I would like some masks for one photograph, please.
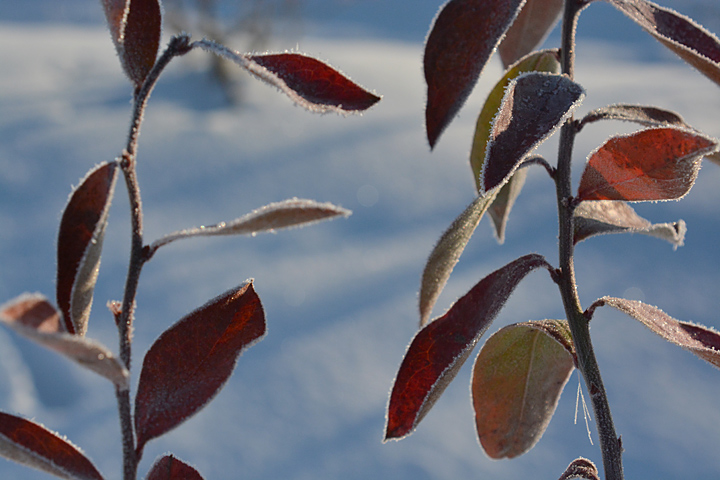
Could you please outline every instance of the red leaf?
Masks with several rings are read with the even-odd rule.
[[[298,54],[286,53],[284,54],[254,55],[248,56],[254,62],[276,75],[292,90],[312,104],[333,106],[345,111],[363,111],[375,104],[380,98],[355,84],[336,70],[324,63],[313,58]]]
[[[541,255],[531,254],[519,258],[487,276],[462,297],[441,317],[428,324],[417,333],[406,352],[393,386],[388,408],[385,440],[404,437],[412,432],[455,376],[481,336],[502,308],[516,286],[527,274],[539,267],[551,268]]]
[[[62,217],[59,230],[57,250],[57,272],[56,299],[63,316],[65,327],[69,333],[84,335],[87,329],[94,288],[98,272],[104,234],[115,183],[117,166],[116,162],[104,163],[90,171],[71,195]]]
[[[340,113],[352,113],[366,110],[379,101],[380,97],[364,89],[330,66],[318,60],[304,55],[293,53],[258,55],[245,55],[231,50],[226,47],[207,40],[200,40],[195,45],[232,61],[259,79],[279,89],[299,105],[311,111],[320,112],[334,111]]]
[[[460,109],[466,100],[494,50],[500,42],[505,32],[519,12],[526,0],[450,0],[442,9],[433,24],[425,46],[424,65],[425,78],[428,86],[428,99],[426,109],[426,126],[429,143],[432,148],[443,131]]]
[[[604,297],[595,301],[588,311],[588,318],[592,316],[596,307],[608,305],[623,312],[642,323],[648,328],[666,340],[687,350],[720,369],[720,333],[710,328],[681,321],[675,319],[656,307],[637,301],[611,297]]]
[[[714,82],[720,85],[720,42],[717,37],[692,20],[671,9],[660,6],[645,0],[607,0],[663,44]]]
[[[60,321],[60,312],[41,295],[37,294],[23,294],[4,305],[0,306],[0,320],[19,334],[45,347],[55,351],[110,380],[119,388],[125,390],[129,388],[129,371],[116,359],[108,348],[101,344],[85,337],[66,333]]]
[[[193,468],[171,455],[167,455],[157,460],[146,477],[146,480],[203,480],[203,477]]]
[[[87,480],[103,480],[102,476],[84,454],[76,447],[53,432],[36,423],[15,416],[0,412],[0,454],[8,459],[62,478],[67,478]]]
[[[498,48],[501,59],[506,68],[536,48],[550,32],[558,21],[564,5],[564,0],[527,0],[517,17],[510,27]]]
[[[255,343],[264,335],[266,330],[263,309],[252,283],[248,282],[244,285],[229,291],[186,316],[163,333],[145,355],[135,402],[135,425],[139,452],[150,439],[160,436],[178,425],[198,411],[214,397],[230,376],[242,351]]]
[[[495,117],[487,148],[486,158],[483,167],[481,183],[484,192],[488,192],[506,181],[517,168],[524,158],[529,153],[556,130],[579,104],[584,96],[583,88],[565,76],[536,72],[530,72],[520,76],[511,82],[507,89],[498,113]]]
[[[671,127],[648,129],[625,136],[612,137],[591,154],[581,178],[578,194],[578,200],[615,200],[638,201],[674,200],[682,198],[690,189],[694,183],[699,170],[701,157],[717,150],[718,145],[715,140],[692,131]]]
[[[103,0],[106,17],[113,41],[125,73],[136,86],[140,87],[155,63],[159,47],[162,27],[162,13],[158,0]]]

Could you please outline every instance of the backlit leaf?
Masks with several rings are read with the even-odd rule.
[[[687,350],[720,369],[720,333],[708,327],[677,320],[667,314],[658,308],[638,301],[612,297],[604,297],[597,300],[588,310],[588,317],[591,317],[597,307],[604,306],[610,306],[623,312],[642,323],[651,330],[666,340]]]
[[[477,119],[470,158],[470,162],[476,186],[478,192],[482,191],[481,180],[481,174],[484,163],[488,140],[490,139],[493,121],[499,110],[507,88],[511,81],[523,73],[534,71],[553,73],[560,73],[561,69],[558,49],[535,52],[524,57],[511,66],[493,88],[489,94]]]
[[[146,477],[146,480],[203,480],[203,477],[192,467],[181,461],[172,455],[166,455],[156,461]]]
[[[451,0],[444,5],[433,23],[425,45],[424,64],[424,73],[428,89],[426,111],[426,123],[427,135],[431,148],[434,146],[442,132],[464,104],[490,57],[526,0]]]
[[[591,154],[581,178],[578,194],[578,200],[614,200],[637,201],[678,200],[688,192],[695,182],[700,166],[702,156],[717,151],[718,146],[717,141],[693,131],[672,127],[649,128],[629,135],[612,137]]]
[[[483,192],[488,192],[506,182],[525,157],[529,153],[557,129],[579,104],[584,96],[584,91],[580,86],[565,76],[534,72],[521,75],[511,82],[507,88],[499,110],[495,117],[488,142],[481,180],[481,188]]]
[[[352,213],[348,210],[329,203],[322,203],[310,200],[296,199],[290,199],[281,202],[271,203],[244,216],[230,222],[222,222],[215,225],[198,227],[173,233],[158,240],[151,245],[151,249],[156,249],[177,239],[201,236],[239,235],[253,235],[264,232],[271,232],[281,229],[308,225],[341,216],[346,217]]]
[[[93,480],[103,480],[102,476],[90,461],[79,449],[57,434],[34,422],[8,414],[0,412],[0,455],[10,460],[64,479]]]
[[[202,40],[193,44],[232,61],[262,81],[276,87],[293,100],[296,104],[314,112],[322,113],[332,111],[339,113],[358,113],[366,110],[379,101],[380,97],[359,86],[334,68],[316,59],[296,53],[253,55],[240,54],[223,46],[207,40]]]
[[[715,83],[720,85],[720,42],[716,36],[689,18],[671,9],[663,7],[645,0],[607,0],[645,30],[688,63],[697,69]]]
[[[505,67],[509,66],[522,57],[528,54],[540,45],[558,21],[564,5],[564,0],[527,0],[516,19],[512,24],[499,46],[498,50],[502,61]]]
[[[567,340],[571,334],[565,321],[545,321],[511,325],[501,329],[490,337],[480,351],[474,364],[471,389],[478,437],[485,452],[492,458],[513,458],[530,450],[542,436],[554,413],[561,393],[574,367],[573,355],[567,351]],[[546,332],[543,323],[551,323],[556,334],[558,329],[564,330],[565,343],[560,343],[556,336]]]
[[[574,212],[574,243],[577,243],[591,236],[602,234],[617,233],[640,233],[663,239],[669,242],[676,248],[683,245],[686,231],[686,223],[682,220],[672,223],[653,224],[640,216],[626,203],[621,201],[616,201],[600,200],[602,201],[581,202]]]
[[[85,337],[66,333],[60,319],[60,312],[41,295],[37,294],[23,294],[0,307],[0,321],[21,335],[45,347],[53,350],[69,358],[79,364],[105,377],[114,383],[119,389],[124,390],[129,388],[129,372],[106,346]]]
[[[423,271],[419,296],[420,326],[427,324],[436,301],[443,289],[454,267],[458,261],[464,249],[494,197],[492,194],[486,197],[478,197],[456,218],[448,229],[443,234],[431,253]]]
[[[232,289],[186,316],[163,333],[146,353],[141,371],[135,405],[135,423],[138,451],[142,450],[147,441],[160,436],[181,423],[205,406],[218,392],[230,376],[242,351],[257,342],[266,332],[263,308],[252,283],[248,282],[241,287]]]
[[[576,459],[568,466],[566,470],[558,480],[568,480],[581,478],[587,480],[600,480],[599,472],[593,462],[587,459],[581,457]]]
[[[551,268],[541,255],[531,254],[519,258],[487,276],[454,304],[445,314],[426,325],[415,335],[404,357],[393,386],[388,406],[385,440],[401,438],[411,433],[420,421],[428,412],[458,372],[479,339],[497,315],[519,282],[530,272],[540,267]]]
[[[80,184],[72,193],[63,213],[60,225],[57,248],[57,268],[56,299],[63,316],[64,325],[67,331],[81,336],[85,334],[92,304],[93,293],[99,269],[104,234],[116,178],[117,162],[111,162],[102,164],[90,171]]]
[[[162,14],[159,0],[102,0],[111,35],[124,71],[136,87],[140,87],[156,61],[162,29]]]

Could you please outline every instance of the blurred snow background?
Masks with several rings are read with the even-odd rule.
[[[196,467],[207,479],[366,479],[557,478],[571,460],[582,454],[600,464],[596,433],[590,446],[584,424],[573,425],[577,376],[572,376],[548,430],[533,451],[513,461],[490,461],[477,444],[468,392],[470,361],[413,435],[399,442],[381,443],[388,392],[398,366],[417,326],[417,288],[425,259],[440,234],[474,197],[467,159],[477,113],[501,69],[494,58],[463,110],[430,154],[424,135],[422,43],[440,2],[306,0],[300,3],[301,22],[271,38],[268,50],[296,49],[329,62],[384,98],[362,117],[317,116],[301,110],[266,85],[246,81],[240,106],[227,106],[218,85],[205,75],[206,54],[198,51],[173,63],[153,94],[140,141],[139,168],[148,241],[176,229],[233,219],[264,204],[293,197],[333,202],[354,211],[349,219],[252,238],[197,239],[177,243],[160,250],[141,276],[134,349],[135,374],[151,341],[181,316],[251,276],[265,307],[269,334],[241,357],[233,377],[213,403],[187,423],[148,445],[139,473],[143,475],[157,456],[169,451]],[[27,0],[0,5],[0,303],[28,290],[54,297],[55,230],[70,190],[93,164],[116,157],[124,146],[130,111],[130,88],[121,71],[98,2]],[[664,341],[621,314],[601,308],[593,321],[594,341],[622,441],[628,479],[714,478],[720,470],[720,375],[712,367]],[[720,328],[718,294],[720,282],[720,167],[706,163],[693,190],[683,202],[639,205],[636,210],[656,223],[683,218],[689,226],[685,246],[674,252],[668,243],[642,236],[604,236],[581,243],[577,250],[579,290],[584,305],[603,295],[625,296],[655,304],[677,318]],[[720,137],[720,91],[609,6],[595,3],[580,17],[577,80],[588,92],[579,114],[608,103],[647,103],[679,111],[692,126]],[[120,478],[119,430],[112,387],[103,380],[3,329],[0,333],[0,409],[37,420],[81,446],[107,478]],[[513,212],[503,246],[497,246],[486,219],[477,230],[437,305],[436,316],[487,273],[532,250],[554,262],[556,233],[554,191],[543,170],[534,168]],[[111,214],[89,335],[115,348],[115,328],[104,302],[121,297],[129,242],[127,201],[120,181]],[[561,318],[562,310],[556,289],[547,276],[537,272],[523,281],[491,329],[527,319]],[[632,131],[632,126],[611,122],[587,128],[578,138],[575,173],[579,177],[584,157],[609,134]],[[720,9],[714,0],[661,1],[693,17],[717,33],[720,29]],[[49,477],[0,459],[1,477],[31,479]],[[551,138],[539,151],[552,160],[557,144]],[[546,42],[557,46],[557,31]]]

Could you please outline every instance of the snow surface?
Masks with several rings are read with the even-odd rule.
[[[134,347],[135,373],[154,338],[187,312],[252,277],[268,319],[269,335],[240,358],[234,376],[214,401],[194,418],[147,446],[140,470],[142,476],[157,456],[169,451],[196,467],[207,479],[364,479],[557,478],[571,460],[581,455],[601,463],[595,432],[590,446],[583,422],[573,425],[577,376],[572,376],[547,432],[532,451],[513,461],[490,461],[477,445],[468,392],[470,361],[413,435],[399,442],[381,443],[387,399],[395,372],[417,326],[417,291],[424,262],[437,238],[475,195],[467,159],[477,111],[501,69],[494,59],[465,106],[431,154],[423,131],[422,39],[438,3],[420,1],[411,23],[365,30],[360,26],[349,30],[312,10],[307,34],[296,39],[278,38],[271,49],[295,48],[331,63],[384,98],[363,116],[314,115],[297,108],[270,87],[246,80],[241,107],[226,107],[215,84],[204,75],[205,53],[197,52],[172,64],[153,94],[140,140],[139,167],[148,242],[174,230],[233,219],[263,205],[293,197],[329,201],[354,211],[350,218],[258,237],[192,239],[162,248],[141,276]],[[61,23],[42,11],[43,1],[31,1],[36,15],[6,1],[0,11],[0,303],[29,290],[53,296],[56,228],[70,189],[94,164],[116,157],[124,144],[130,110],[130,88],[120,69],[97,4],[67,1]],[[616,312],[601,308],[593,321],[594,341],[623,445],[628,479],[714,477],[720,469],[720,372]],[[689,224],[686,245],[674,252],[668,243],[642,236],[606,236],[582,242],[577,249],[578,280],[583,305],[603,295],[626,296],[657,305],[676,318],[718,327],[720,167],[706,164],[693,191],[682,202],[640,205],[637,211],[656,223],[682,218]],[[578,114],[608,103],[648,103],[679,111],[691,125],[720,137],[720,90],[606,7],[593,5],[580,22],[577,79],[588,92]],[[113,388],[104,380],[2,329],[0,333],[0,409],[38,420],[82,447],[107,478],[120,478],[120,448]],[[543,170],[534,168],[513,212],[504,245],[498,247],[484,219],[437,302],[436,316],[487,273],[532,250],[555,260],[554,191]],[[129,240],[127,202],[120,182],[111,214],[89,335],[115,348],[114,324],[104,302],[121,297]],[[490,330],[512,322],[563,316],[559,297],[547,274],[535,273],[521,284]],[[578,138],[575,173],[579,177],[583,158],[609,134],[631,131],[629,124],[611,123],[589,126]],[[49,478],[42,474],[0,459],[2,478]],[[592,20],[592,10],[615,23],[617,31]],[[557,144],[551,139],[539,152],[552,159]],[[382,7],[386,17],[404,4],[396,1]],[[619,44],[626,28],[637,44]],[[609,31],[613,42],[600,42],[595,35]]]

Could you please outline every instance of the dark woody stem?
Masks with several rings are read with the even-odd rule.
[[[556,279],[559,287],[577,354],[579,369],[583,376],[590,395],[598,430],[606,480],[623,480],[622,449],[620,440],[616,435],[608,401],[591,341],[588,322],[583,312],[578,295],[574,268],[573,215],[576,204],[572,195],[571,170],[571,163],[575,137],[577,130],[575,121],[571,116],[562,127],[558,158],[558,163],[555,177],[558,209],[559,233],[559,267]],[[566,0],[562,28],[562,49],[561,54],[562,72],[572,80],[574,76],[574,61],[575,31],[579,13],[588,3],[584,0]]]

